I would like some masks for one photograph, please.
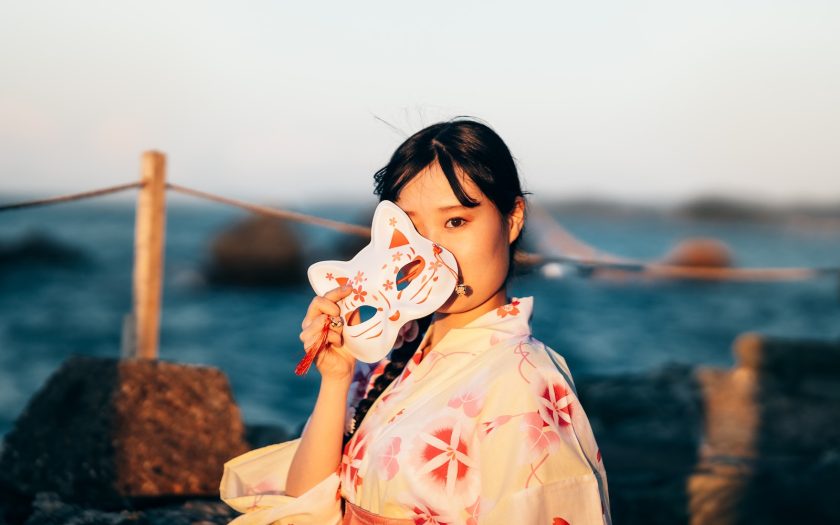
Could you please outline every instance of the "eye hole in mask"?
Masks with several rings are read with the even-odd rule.
[[[425,262],[423,258],[417,255],[414,260],[404,265],[397,274],[396,281],[396,290],[401,291],[405,288],[417,277],[421,274],[425,266]]]
[[[407,322],[433,313],[453,295],[458,279],[458,265],[453,254],[443,247],[420,235],[407,214],[393,202],[383,199],[376,208],[371,225],[371,242],[348,261],[332,260],[316,262],[309,267],[307,275],[315,293],[322,296],[342,284],[351,283],[355,291],[337,302],[345,324],[344,345],[356,359],[366,363],[378,362],[392,349],[400,330]]]
[[[367,305],[361,305],[346,316],[348,326],[352,326],[363,323],[372,318],[373,318],[377,311],[377,308]]]

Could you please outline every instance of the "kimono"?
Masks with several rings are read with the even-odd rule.
[[[431,326],[403,372],[380,395],[344,449],[338,470],[297,498],[284,495],[286,474],[300,439],[249,451],[226,462],[220,486],[220,498],[242,514],[229,525],[377,523],[487,525],[496,524],[611,525],[606,475],[602,458],[563,357],[531,335],[530,322],[534,297],[523,297],[482,315],[463,326],[449,330],[424,358],[421,352],[435,325]],[[363,373],[351,388],[350,405],[369,388],[388,360],[375,367],[358,364]]]

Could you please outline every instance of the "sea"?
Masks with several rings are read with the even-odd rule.
[[[537,270],[517,277],[510,283],[509,296],[534,296],[533,336],[564,355],[575,377],[646,372],[672,363],[724,367],[733,366],[732,343],[738,335],[750,330],[778,337],[840,339],[840,282],[835,274],[798,282],[604,281],[576,271],[546,272]],[[123,318],[130,311],[135,218],[134,202],[101,199],[0,212],[0,246],[7,250],[24,239],[40,236],[79,255],[77,262],[37,262],[0,257],[0,435],[8,432],[33,395],[70,355],[120,356]],[[159,358],[169,361],[218,367],[226,374],[245,423],[298,428],[312,410],[319,379],[315,370],[300,378],[292,372],[303,351],[298,338],[300,323],[314,293],[306,282],[281,287],[216,285],[206,281],[202,269],[209,262],[209,245],[220,232],[249,216],[247,211],[214,203],[183,201],[168,205]],[[579,238],[603,251],[644,260],[659,259],[680,240],[690,237],[713,237],[728,244],[737,266],[767,266],[840,267],[840,229],[791,228],[779,223],[677,220],[658,215],[602,216],[577,212],[553,212],[554,219]],[[310,259],[341,240],[341,234],[315,226],[295,226],[303,254]],[[302,212],[359,224],[366,206],[315,204],[295,208]]]

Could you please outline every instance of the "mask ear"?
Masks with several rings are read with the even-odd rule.
[[[348,282],[349,278],[349,271],[347,263],[343,261],[337,261],[329,260],[314,263],[308,268],[307,275],[310,283],[317,295],[322,296],[327,292]]]
[[[409,244],[411,236],[416,234],[412,223],[409,217],[395,203],[385,200],[380,202],[374,215],[372,227],[372,237],[374,246],[383,251],[383,252]]]

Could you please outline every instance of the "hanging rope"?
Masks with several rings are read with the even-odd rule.
[[[517,261],[524,264],[539,265],[553,262],[572,265],[583,271],[630,272],[646,277],[707,280],[748,281],[789,281],[810,279],[823,276],[840,276],[840,267],[811,268],[793,267],[771,268],[740,268],[688,266],[646,262],[614,255],[597,249],[577,238],[562,227],[551,215],[537,207],[532,207],[535,213],[548,227],[549,231],[540,247],[547,255],[524,252],[517,253]],[[206,192],[167,182],[166,187],[180,193],[244,209],[257,214],[325,227],[344,233],[365,237],[370,237],[370,228],[306,214],[259,205]],[[77,193],[36,200],[0,205],[0,212],[25,208],[80,200],[143,187],[144,183],[138,181]]]
[[[27,201],[17,203],[0,205],[0,212],[23,208],[47,205],[72,201],[90,198],[118,192],[130,189],[139,188],[143,186],[143,182],[133,182],[84,192],[65,195],[50,198]]]
[[[370,237],[370,228],[328,219],[306,214],[273,208],[267,206],[257,205],[185,187],[177,184],[167,183],[166,187],[178,192],[226,204],[248,210],[261,215],[286,219],[330,228],[345,233],[366,237]]]

